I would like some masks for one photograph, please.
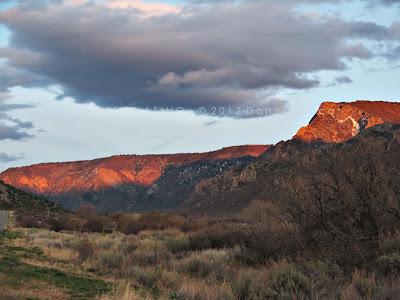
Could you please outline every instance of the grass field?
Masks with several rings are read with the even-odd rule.
[[[279,300],[326,299],[350,300],[357,299],[400,299],[400,227],[389,217],[377,219],[378,232],[373,232],[361,223],[344,223],[345,218],[336,214],[328,218],[323,216],[311,227],[300,218],[300,224],[285,220],[285,214],[274,204],[267,202],[255,202],[238,216],[226,218],[195,217],[156,213],[113,215],[82,215],[76,214],[47,216],[22,214],[14,214],[18,227],[11,226],[11,230],[0,235],[0,299],[85,299],[118,300],[154,299],[167,300],[251,300],[275,299]],[[370,219],[370,215],[360,214],[361,220]],[[320,221],[331,222],[329,227],[322,226]],[[41,228],[31,228],[37,225]]]
[[[155,231],[144,231],[135,236],[118,233],[113,234],[58,232],[54,232],[43,229],[24,229],[20,228],[0,235],[0,284],[1,288],[0,299],[100,299],[104,300],[166,299],[210,300],[218,299],[395,299],[399,292],[400,283],[396,276],[383,280],[371,272],[364,270],[355,270],[348,276],[340,266],[319,260],[309,261],[301,260],[293,261],[283,258],[253,267],[242,263],[237,258],[240,249],[211,249],[199,251],[188,251],[189,240],[185,234],[174,229]]]

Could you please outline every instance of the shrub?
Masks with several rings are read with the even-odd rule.
[[[225,279],[231,275],[226,266],[227,256],[225,251],[208,250],[208,251],[198,253],[194,253],[190,256],[178,262],[177,268],[180,272],[184,272],[190,274],[191,276],[204,278],[209,277],[213,279],[220,280]]]
[[[271,296],[271,292],[269,288],[266,284],[266,280],[267,276],[265,269],[259,270],[245,270],[241,269],[237,275],[231,283],[231,287],[236,299],[241,300],[246,300],[250,299],[255,300],[262,300],[266,299]]]
[[[93,216],[90,216],[85,225],[85,227],[86,231],[93,232],[103,232],[103,221],[101,217],[95,215],[91,215]]]
[[[36,228],[40,227],[41,223],[41,221],[37,218],[31,215],[17,215],[16,221],[17,221],[18,226],[28,228]]]
[[[145,229],[145,228],[144,224],[141,224],[138,219],[134,216],[127,216],[119,220],[119,224],[118,226],[123,233],[126,234],[136,234]]]
[[[66,229],[66,224],[65,220],[60,217],[52,217],[49,221],[49,226],[50,230],[57,232],[61,231]]]
[[[109,270],[119,269],[122,265],[124,260],[124,256],[121,253],[110,250],[108,250],[102,252],[98,254],[98,257],[97,262],[100,268],[104,270],[104,269]]]
[[[171,258],[171,254],[164,248],[161,247],[157,249],[138,249],[134,251],[133,256],[133,262],[138,265],[143,266],[152,266],[161,264],[166,262]]]
[[[359,296],[363,299],[375,299],[380,296],[381,291],[376,282],[375,277],[373,274],[368,274],[364,271],[361,271],[357,270],[353,273],[352,278],[352,282],[351,284]]]
[[[395,274],[399,272],[400,272],[400,253],[393,253],[389,254],[385,254],[378,257],[376,261],[377,265],[379,271],[386,275],[391,274]]]
[[[269,275],[268,282],[268,286],[271,291],[271,295],[280,299],[292,299],[294,295],[299,299],[310,299],[312,294],[311,291],[311,286],[310,279],[297,268],[294,264],[285,262],[281,262],[276,265],[273,270]]]
[[[83,263],[91,257],[92,257],[94,252],[93,247],[89,240],[87,239],[83,239],[78,242],[77,247],[78,259],[78,263],[81,264]]]
[[[176,237],[168,239],[166,242],[167,249],[173,253],[178,253],[186,251],[190,249],[190,241],[188,237],[186,236],[178,236],[180,237]]]
[[[195,250],[214,249],[218,249],[231,248],[239,244],[244,240],[251,234],[247,227],[243,225],[237,224],[223,223],[219,223],[208,227],[203,228],[196,232],[192,233],[189,237],[190,239],[191,249]]]
[[[313,293],[313,298],[322,299],[328,298],[336,293],[343,280],[345,275],[339,265],[331,262],[325,261],[316,261],[312,260],[310,261],[306,260],[299,263],[298,267],[301,272],[306,275],[310,279],[312,287]]]
[[[259,225],[251,228],[251,234],[248,235],[242,238],[239,249],[235,256],[236,259],[243,262],[251,265],[262,264],[272,259],[279,259],[284,257],[289,258],[293,258],[297,256],[301,249],[300,247],[299,238],[295,230],[291,227],[275,229],[267,228]]]
[[[157,280],[160,278],[160,274],[157,272],[146,271],[142,269],[135,267],[133,267],[128,274],[130,278],[134,279],[139,285],[145,287],[149,289],[155,287],[156,285]]]
[[[76,231],[81,232],[84,226],[85,222],[80,218],[74,216],[70,216],[67,218],[65,218],[66,230],[71,231]]]
[[[390,234],[385,237],[381,239],[380,246],[380,252],[386,254],[397,252],[400,252],[400,231],[395,231],[394,233]]]
[[[281,212],[278,206],[269,201],[256,200],[251,202],[249,206],[245,208],[242,212],[242,216],[247,223],[254,224],[263,224],[264,226],[273,227],[278,226],[282,223]]]

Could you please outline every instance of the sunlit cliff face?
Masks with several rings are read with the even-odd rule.
[[[171,166],[178,166],[201,161],[218,160],[223,160],[248,156],[257,157],[267,150],[269,146],[261,145],[253,145],[251,146],[242,146],[225,148],[214,152],[187,154],[159,155],[133,156],[118,156],[90,161],[86,161],[63,163],[55,163],[41,164],[28,167],[10,169],[4,172],[0,175],[0,179],[6,183],[25,190],[45,195],[55,195],[70,192],[97,191],[111,187],[126,184],[132,184],[148,186],[152,184],[161,177],[166,167]]]
[[[367,128],[387,122],[394,123],[400,123],[400,103],[394,103],[375,101],[358,101],[351,103],[340,103],[326,102],[321,105],[317,113],[308,125],[300,129],[297,133],[294,138],[305,142],[320,141],[331,143],[341,143],[355,136],[362,129],[359,124],[364,115],[367,121]]]

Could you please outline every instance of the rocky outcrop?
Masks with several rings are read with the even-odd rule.
[[[400,103],[396,103],[377,101],[358,101],[350,103],[342,103],[326,102],[322,104],[316,114],[308,125],[300,129],[294,137],[295,140],[299,140],[305,142],[309,142],[320,141],[330,143],[341,143],[346,141],[358,134],[361,129],[366,129],[378,124],[387,123],[400,123]],[[365,128],[360,124],[364,117],[366,124]]]

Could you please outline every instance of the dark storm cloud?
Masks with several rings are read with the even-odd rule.
[[[0,152],[0,163],[12,162],[15,161],[20,160],[24,158],[24,156],[23,154],[17,155],[10,155],[6,153],[2,152]]]
[[[301,13],[295,10],[298,1],[213,1],[199,1],[208,5],[201,5],[193,1],[181,13],[145,18],[136,9],[112,9],[104,3],[89,2],[82,6],[67,5],[64,1],[25,1],[19,7],[0,13],[0,22],[6,25],[13,34],[10,48],[0,50],[0,55],[8,60],[5,71],[0,73],[0,89],[6,90],[11,86],[44,86],[55,84],[61,85],[63,93],[59,98],[70,96],[80,103],[93,102],[102,107],[167,107],[175,106],[196,110],[200,107],[213,105],[223,107],[238,105],[281,109],[283,101],[277,102],[265,95],[265,90],[270,95],[281,88],[308,89],[321,84],[314,74],[322,70],[340,70],[346,68],[345,59],[355,58],[368,59],[376,55],[362,43],[364,39],[378,41],[394,40],[399,37],[399,25],[387,27],[370,22],[349,22],[333,17],[321,17]]]

